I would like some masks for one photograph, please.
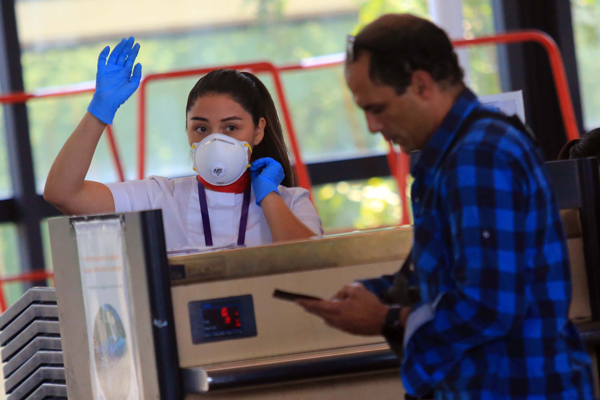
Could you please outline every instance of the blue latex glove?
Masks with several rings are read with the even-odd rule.
[[[284,179],[285,175],[284,171],[280,163],[273,159],[268,157],[261,158],[253,162],[250,168],[252,184],[256,200],[256,204],[260,206],[260,202],[271,192],[275,192],[279,195],[278,187]]]
[[[130,37],[128,40],[124,39],[116,46],[108,58],[110,47],[105,47],[99,55],[97,75],[96,76],[96,89],[92,100],[87,110],[106,124],[112,124],[117,110],[135,91],[138,87],[141,79],[142,66],[138,63],[133,70],[132,76],[132,69],[140,47],[139,43],[134,45],[134,38]]]

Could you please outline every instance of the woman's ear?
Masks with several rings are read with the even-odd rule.
[[[255,130],[254,138],[253,143],[253,147],[259,145],[257,144],[261,143],[264,137],[264,133],[266,126],[266,122],[265,118],[261,118]]]

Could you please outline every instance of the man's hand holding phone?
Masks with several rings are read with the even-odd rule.
[[[300,305],[306,311],[323,319],[327,325],[349,333],[368,336],[381,334],[386,315],[388,311],[389,307],[385,305],[372,293],[366,289],[359,283],[354,283],[343,287],[334,297],[332,300],[322,300],[302,299],[296,300],[296,304]]]

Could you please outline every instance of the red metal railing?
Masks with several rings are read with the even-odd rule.
[[[452,43],[457,47],[465,47],[482,45],[501,44],[508,44],[528,42],[533,42],[541,44],[548,54],[552,72],[567,138],[569,140],[578,139],[580,135],[575,116],[572,100],[570,93],[563,60],[559,49],[555,41],[547,34],[541,31],[529,30],[527,31],[520,31],[466,40],[459,40]]]
[[[22,104],[34,99],[39,99],[57,97],[66,97],[84,94],[93,93],[95,89],[94,83],[85,82],[78,84],[54,88],[41,89],[30,93],[12,93],[0,95],[0,104],[8,105],[11,104]],[[106,135],[114,164],[120,181],[124,181],[125,179],[117,145],[114,136],[114,128],[108,124],[106,131]]]
[[[553,39],[545,33],[537,31],[521,31],[474,39],[453,41],[455,47],[532,42],[540,43],[548,54],[567,138],[570,140],[578,138],[579,134],[562,58],[559,50]],[[226,68],[250,70],[255,73],[269,73],[273,78],[284,121],[296,163],[296,169],[301,186],[310,189],[311,185],[306,166],[303,161],[284,92],[280,74],[284,72],[338,66],[344,62],[343,54],[316,58],[296,64],[277,67],[267,62],[233,65]],[[143,180],[145,171],[146,121],[146,87],[151,81],[203,75],[216,68],[205,68],[148,75],[143,80],[140,88],[138,146],[138,177]],[[409,223],[408,206],[406,191],[406,179],[408,172],[408,156],[402,153],[398,155],[391,144],[388,159],[392,175],[396,178],[403,211],[401,224]],[[24,103],[32,99],[51,97],[62,97],[93,92],[93,84],[74,87],[39,91],[31,94],[21,93],[8,94],[0,96],[0,104]],[[52,278],[54,273],[41,271],[0,279],[0,313],[7,308],[2,284],[12,282],[30,282]],[[112,129],[108,128],[107,133],[109,144],[120,179],[125,180]]]
[[[7,307],[6,300],[3,287],[5,283],[12,283],[17,282],[21,283],[26,282],[31,282],[42,281],[48,279],[54,279],[54,273],[45,271],[35,271],[33,272],[9,277],[5,277],[0,279],[0,314],[5,311]]]
[[[577,125],[563,60],[556,42],[547,34],[543,32],[534,30],[524,30],[472,39],[458,40],[453,41],[454,47],[469,47],[487,45],[495,45],[533,42],[541,44],[548,54],[552,72],[567,138],[572,141],[580,136]],[[280,67],[279,71],[283,72],[288,71],[314,69],[335,66],[343,64],[345,60],[343,54],[336,54],[327,56],[317,57],[309,61],[305,61],[298,64],[292,64]]]
[[[535,42],[541,44],[548,54],[566,133],[568,140],[573,140],[580,136],[578,129],[563,62],[559,49],[554,40],[548,35],[539,31],[529,30],[531,31],[519,31],[474,39],[453,41],[454,46],[463,47],[531,42]],[[388,161],[392,175],[396,178],[402,206],[401,226],[410,223],[410,214],[404,211],[409,209],[406,191],[406,175],[409,169],[409,157],[402,153],[397,153],[391,144],[388,155]],[[315,69],[336,66],[343,64],[345,59],[343,54],[332,55],[319,57],[296,64],[285,65],[278,69],[282,72]]]

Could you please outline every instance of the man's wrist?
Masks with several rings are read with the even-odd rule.
[[[409,316],[412,309],[412,307],[402,307],[401,311],[400,312],[400,325],[404,328],[406,327],[407,321]]]
[[[389,307],[389,308],[385,318],[384,323],[382,327],[382,334],[386,339],[390,340],[395,341],[401,340],[403,333],[404,329],[401,322],[400,317],[402,306],[397,305],[393,305]]]

